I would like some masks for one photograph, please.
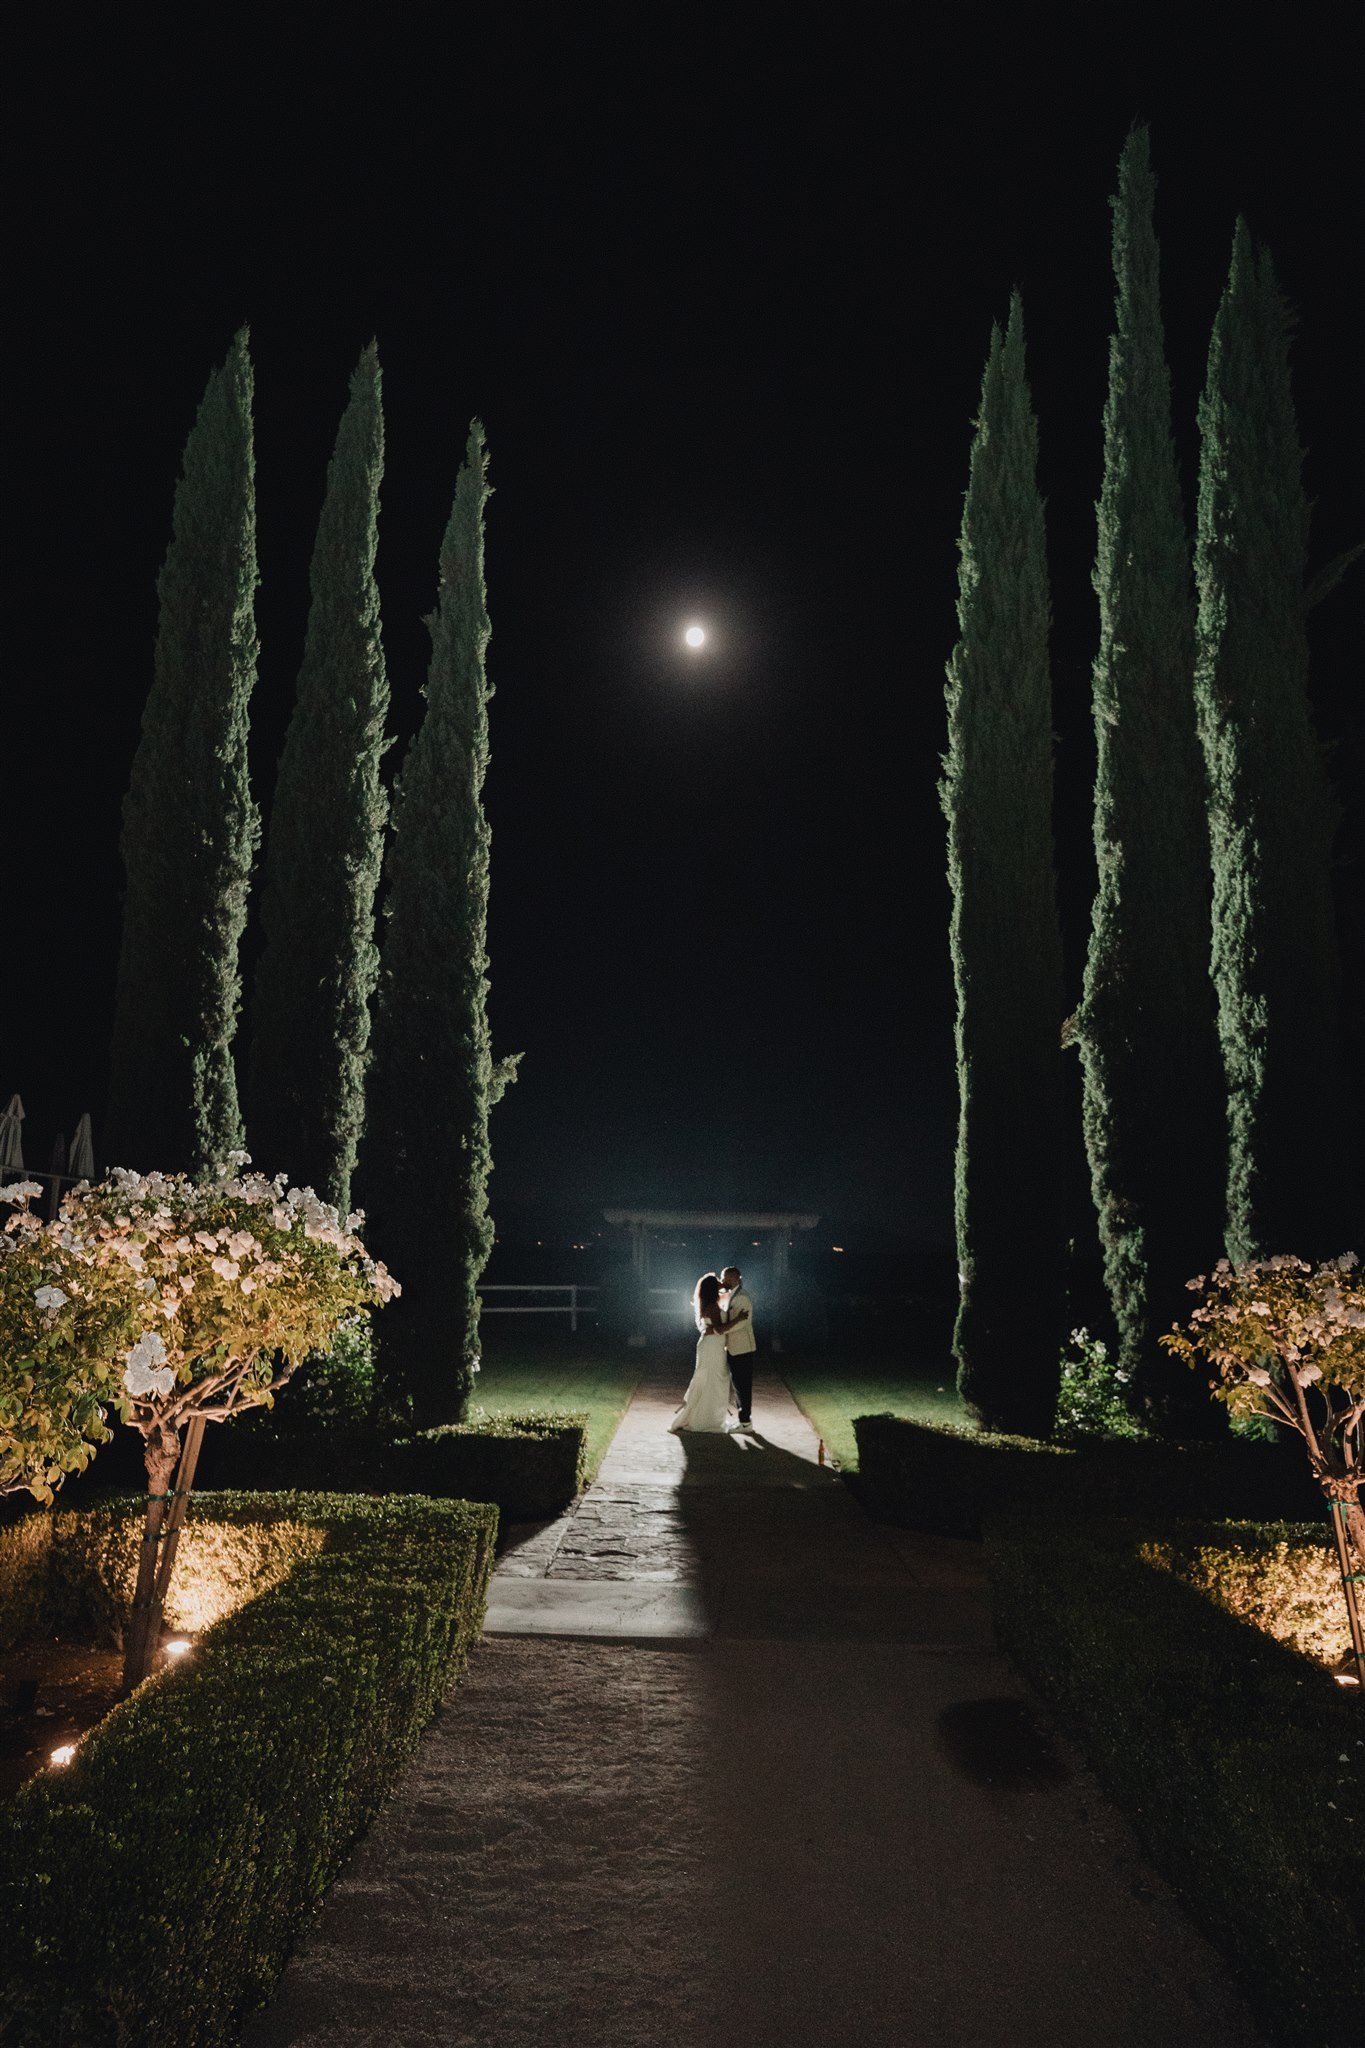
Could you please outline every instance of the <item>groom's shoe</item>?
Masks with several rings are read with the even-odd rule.
[[[751,1432],[753,1428],[752,1419],[747,1416],[740,1416],[738,1423],[738,1428],[742,1431]]]

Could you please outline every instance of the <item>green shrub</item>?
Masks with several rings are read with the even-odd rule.
[[[1072,1332],[1069,1348],[1062,1356],[1059,1393],[1054,1430],[1060,1441],[1073,1442],[1097,1438],[1140,1439],[1148,1434],[1127,1405],[1132,1375],[1110,1356],[1106,1344],[1083,1327]]]
[[[1315,1515],[1321,1504],[1301,1459],[1284,1455],[1288,1447],[1237,1442],[1179,1444],[1155,1439],[1102,1439],[1073,1444],[980,1432],[947,1424],[929,1425],[886,1414],[854,1418],[861,1488],[870,1508],[884,1519],[943,1534],[977,1536],[986,1514],[1025,1509],[1108,1516],[1145,1512],[1161,1515],[1224,1515],[1249,1518]]]
[[[430,1496],[494,1502],[506,1521],[547,1520],[570,1504],[582,1487],[586,1472],[588,1418],[587,1414],[522,1414],[503,1416],[480,1416],[471,1422],[435,1428],[394,1444],[384,1464],[385,1483],[394,1490],[419,1492]]]
[[[1032,1515],[995,1519],[986,1530],[997,1625],[1003,1644],[1084,1744],[1101,1778],[1135,1825],[1148,1851],[1242,1975],[1259,2016],[1277,2040],[1313,2048],[1356,2038],[1365,2001],[1365,1721],[1359,1699],[1324,1673],[1142,1557],[1143,1539],[1196,1550],[1229,1540],[1229,1532],[1213,1528],[1161,1529],[1147,1523],[1065,1522]],[[1312,1544],[1315,1532],[1295,1531],[1293,1540]]]
[[[1325,1668],[1336,1669],[1352,1649],[1337,1551],[1325,1517],[1312,1524],[1219,1524],[1212,1533],[1187,1530],[1141,1545],[1142,1561],[1167,1570],[1230,1613]]]
[[[25,2048],[128,2048],[157,2038],[207,2048],[237,2040],[245,2016],[268,1997],[294,1941],[463,1663],[480,1630],[497,1523],[491,1507],[418,1499],[300,1496],[204,1495],[190,1512],[214,1524],[322,1531],[323,1541],[270,1590],[246,1602],[200,1637],[193,1658],[146,1683],[84,1739],[70,1768],[29,1781],[0,1825],[0,1918],[7,1935],[0,1989],[0,2031]],[[141,1515],[140,1500],[122,1507],[129,1521]]]
[[[491,1417],[477,1411],[471,1421],[410,1435],[395,1435],[369,1424],[337,1423],[304,1439],[273,1431],[267,1417],[258,1429],[252,1419],[233,1428],[230,1441],[214,1444],[213,1484],[317,1488],[342,1491],[418,1492],[435,1497],[491,1502],[508,1522],[548,1519],[571,1503],[585,1482],[589,1417],[582,1413],[525,1413]]]

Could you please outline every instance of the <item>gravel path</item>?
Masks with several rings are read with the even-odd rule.
[[[490,1603],[490,1633],[368,1839],[362,1843],[249,2040],[250,2048],[587,2048],[787,2048],[794,2040],[872,2048],[981,2048],[982,2042],[1105,2048],[1251,2048],[1258,2039],[1216,1958],[1183,1917],[1089,1777],[1041,1725],[991,1638],[974,1547],[877,1531],[817,1457],[814,1434],[776,1381],[759,1385],[757,1444],[666,1436],[677,1386],[658,1376],[642,1385],[593,1489],[574,1515],[508,1551]]]

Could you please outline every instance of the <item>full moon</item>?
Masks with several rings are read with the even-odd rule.
[[[693,624],[687,628],[684,636],[686,644],[691,648],[699,648],[704,644],[706,636],[703,628],[699,625]]]

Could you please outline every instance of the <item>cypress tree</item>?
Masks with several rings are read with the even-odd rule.
[[[1310,526],[1289,369],[1290,322],[1267,251],[1254,249],[1245,222],[1238,220],[1228,281],[1216,316],[1199,418],[1202,440],[1196,551],[1197,590],[1196,702],[1209,786],[1213,864],[1212,961],[1229,1104],[1227,1242],[1234,1258],[1292,1251],[1307,1258],[1341,1252],[1359,1218],[1351,1213],[1351,1186],[1359,1186],[1339,1008],[1339,967],[1329,866],[1338,812],[1309,708],[1305,581]]]
[[[251,366],[245,329],[208,385],[186,447],[175,497],[172,537],[158,583],[160,609],[153,678],[123,810],[124,920],[116,986],[108,1128],[110,1156],[128,1165],[202,1171],[242,1142],[232,1045],[240,998],[239,949],[260,825],[249,787],[247,755],[249,705],[257,669],[255,512]]]
[[[1203,767],[1193,705],[1194,605],[1189,552],[1170,422],[1170,388],[1163,343],[1148,133],[1139,127],[1123,149],[1112,216],[1117,328],[1111,340],[1094,586],[1100,603],[1100,643],[1092,677],[1097,754],[1093,831],[1098,878],[1077,1036],[1084,1068],[1084,1131],[1119,1357],[1148,1420],[1172,1430],[1211,1430],[1217,1413],[1193,1374],[1156,1346],[1156,1338],[1187,1310],[1184,1282],[1213,1263],[1221,1248],[1226,1136],[1225,1100],[1210,971],[1210,856]]]
[[[487,646],[490,635],[484,575],[484,510],[489,493],[484,429],[473,422],[442,549],[424,717],[402,765],[385,873],[387,886],[363,1175],[372,1214],[372,1235],[405,1290],[382,1334],[381,1362],[387,1393],[427,1424],[460,1419],[465,1410],[479,1361],[479,1281],[491,1248],[489,1111],[514,1073],[515,1060],[493,1061],[486,1007],[490,834],[481,799],[489,758]]]
[[[1060,1051],[1063,991],[1051,820],[1053,778],[1048,593],[1042,500],[1036,485],[1037,429],[1026,379],[1022,309],[1014,295],[1005,334],[993,329],[973,447],[959,543],[958,640],[947,671],[948,746],[941,791],[948,827],[959,1096],[955,1205],[961,1296],[954,1339],[960,1393],[973,1414],[988,1427],[1041,1434],[1051,1427],[1057,1398],[1063,1291],[1062,1232],[1059,1197]]]
[[[381,640],[379,597],[374,575],[379,493],[384,455],[380,365],[372,343],[354,371],[331,462],[310,573],[311,603],[296,700],[283,748],[266,844],[262,917],[265,939],[253,990],[248,1126],[254,1155],[271,1173],[284,1166],[296,1182],[312,1185],[346,1213],[362,1124],[372,996],[378,969],[374,916],[388,802],[380,777],[389,691]]]

